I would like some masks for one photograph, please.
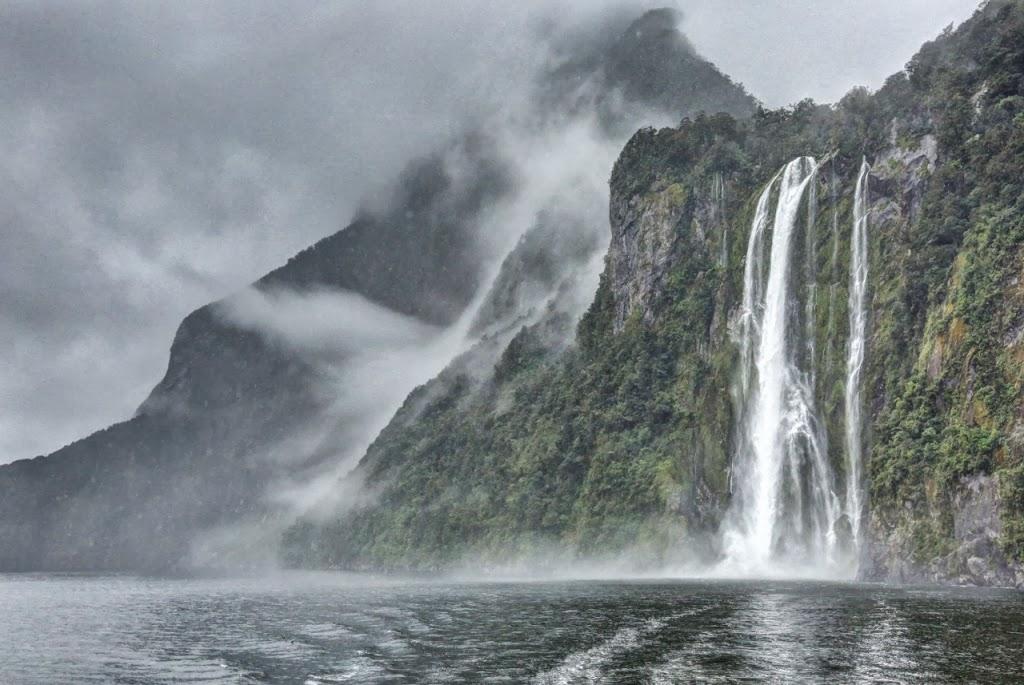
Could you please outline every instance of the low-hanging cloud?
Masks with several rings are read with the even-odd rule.
[[[608,136],[591,114],[586,114],[534,130],[506,120],[496,130],[497,154],[516,172],[516,188],[485,209],[479,218],[480,254],[485,283],[462,314],[448,327],[437,327],[378,305],[355,293],[344,291],[251,287],[217,304],[214,311],[228,324],[255,331],[296,354],[316,369],[317,393],[327,402],[321,420],[311,421],[301,435],[289,436],[289,448],[273,450],[287,455],[290,468],[267,492],[270,500],[282,507],[282,521],[301,515],[331,514],[360,500],[352,495],[360,490],[342,481],[413,390],[431,380],[462,354],[483,343],[492,352],[523,326],[534,322],[554,305],[570,317],[580,316],[596,290],[605,230],[607,195],[606,173],[623,141]],[[483,309],[494,302],[494,283],[525,235],[553,216],[557,233],[580,244],[581,253],[558,264],[559,277],[520,291],[515,306],[487,310],[488,326],[477,327]],[[494,360],[485,354],[475,357],[483,366],[473,371],[486,372]],[[539,236],[556,255],[551,235]]]
[[[129,2],[14,2],[6,4],[0,24],[0,89],[0,344],[6,353],[0,371],[0,462],[41,453],[130,414],[162,372],[175,326],[189,310],[237,290],[306,245],[344,226],[361,200],[387,185],[407,161],[462,132],[465,122],[527,116],[532,77],[545,61],[558,58],[548,47],[618,27],[653,3],[628,0],[530,0],[522,3],[389,1],[377,3]],[[869,1],[853,7],[839,3],[688,0],[680,3],[693,44],[769,104],[784,104],[809,94],[826,101],[856,83],[877,84],[947,22],[967,17],[975,0]],[[606,165],[605,148],[586,150],[588,132],[574,129],[586,154]],[[518,238],[496,235],[495,256]],[[512,150],[513,157],[543,150],[541,144]],[[509,205],[504,221],[520,223]]]
[[[479,3],[461,1],[440,6],[410,1],[378,3],[309,4],[242,3],[9,3],[0,26],[1,85],[5,96],[0,106],[0,242],[0,344],[7,352],[0,377],[0,462],[44,452],[130,414],[160,376],[176,324],[191,310],[249,283],[306,245],[345,226],[361,199],[389,182],[408,160],[459,134],[466,119],[517,105],[539,53],[533,47],[542,19],[566,9],[575,19],[598,16],[615,2],[526,3],[497,13]]]
[[[266,291],[250,288],[218,305],[225,317],[235,325],[256,329],[301,353],[350,355],[369,348],[383,352],[420,344],[440,334],[440,329],[373,303],[362,296],[351,292],[322,290],[301,293],[284,289]]]

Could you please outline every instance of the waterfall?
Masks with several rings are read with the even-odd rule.
[[[761,290],[764,276],[763,255],[764,234],[768,223],[769,206],[772,189],[783,172],[779,172],[767,185],[758,202],[748,244],[744,269],[744,289],[739,323],[740,357],[740,373],[739,404],[744,404],[749,395],[755,336],[759,334],[760,326],[760,309],[762,305]]]
[[[815,228],[817,220],[818,205],[816,184],[812,181],[809,185],[807,191],[807,199],[808,209],[804,245],[805,254],[804,265],[804,275],[807,291],[805,307],[805,332],[804,336],[808,357],[807,366],[810,370],[813,385],[813,379],[816,360],[815,329],[815,321],[817,298],[817,261]]]
[[[868,227],[868,176],[870,167],[865,158],[862,164],[856,185],[853,211],[854,219],[851,241],[851,256],[849,298],[849,332],[845,398],[846,495],[845,500],[845,513],[849,519],[854,543],[859,543],[860,525],[862,514],[862,445],[861,434],[862,422],[861,375],[865,353],[866,309],[866,292],[868,273],[867,231]]]
[[[725,197],[724,178],[720,172],[713,176],[712,196],[714,216],[715,222],[722,226],[722,234],[719,258],[719,265],[723,267],[728,267],[728,224],[725,219]]]
[[[831,211],[831,229],[832,247],[829,265],[830,278],[827,315],[825,356],[823,362],[824,367],[830,368],[832,364],[836,329],[836,295],[838,287],[836,274],[838,266],[840,240],[839,231],[839,210],[838,193],[839,182],[834,159],[830,166],[831,170],[829,184]]]
[[[722,533],[726,567],[747,572],[771,572],[772,568],[801,565],[817,567],[832,561],[836,547],[835,525],[841,510],[833,488],[833,476],[826,452],[826,438],[815,407],[813,371],[811,365],[813,328],[805,318],[813,311],[813,285],[804,273],[805,288],[796,287],[791,265],[803,198],[816,179],[818,167],[814,158],[803,157],[790,162],[765,188],[757,205],[748,243],[744,276],[744,289],[737,334],[740,351],[738,382],[733,394],[737,406],[736,447],[733,462],[733,499]],[[766,276],[764,256],[773,191],[777,181],[779,186],[771,229],[769,259]],[[809,205],[808,219],[813,219],[813,196]]]

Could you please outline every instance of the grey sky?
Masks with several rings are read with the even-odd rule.
[[[923,43],[936,37],[946,25],[963,22],[981,4],[979,0],[802,0],[680,0],[688,16],[685,28],[698,50],[769,105],[782,106],[810,97],[820,102],[834,102],[856,85],[879,87],[887,76],[900,70]]]
[[[516,4],[476,0],[312,3],[194,2],[28,2],[8,2],[0,15],[0,235],[0,462],[50,451],[93,430],[128,417],[163,372],[169,343],[179,319],[196,307],[240,288],[304,246],[344,225],[359,199],[393,177],[402,162],[456,130],[462,117],[515,101],[536,51],[529,30],[542,16],[567,26],[588,22],[615,6],[652,7],[666,2],[535,0]],[[686,31],[700,51],[769,105],[782,105],[807,96],[830,102],[855,85],[876,86],[948,23],[969,17],[976,0],[868,0],[855,4],[833,0],[681,0]]]

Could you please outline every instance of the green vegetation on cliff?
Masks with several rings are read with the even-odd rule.
[[[912,358],[904,379],[887,375],[885,388],[891,400],[879,412],[872,462],[872,510],[881,530],[896,531],[890,556],[907,555],[940,576],[962,576],[965,557],[993,555],[980,528],[1002,528],[996,540],[1010,561],[1024,559],[1024,510],[1020,488],[1024,449],[1020,437],[1024,364],[1024,307],[1019,279],[1024,271],[1024,98],[1024,10],[1019,3],[995,3],[971,23],[925,47],[910,65],[911,83],[925,92],[923,104],[933,119],[941,161],[931,180],[908,249],[928,258],[906,276],[915,307],[926,310],[927,322],[901,334],[891,331],[893,342],[906,343],[903,356]],[[999,520],[969,519],[960,503],[970,481],[992,476],[998,489]]]
[[[781,111],[760,110],[749,119],[701,115],[673,129],[638,131],[623,152],[611,177],[612,242],[598,291],[568,350],[552,349],[550,332],[567,324],[551,319],[520,331],[485,380],[456,365],[413,395],[370,450],[356,474],[376,498],[326,523],[302,522],[288,533],[288,555],[293,563],[352,567],[437,568],[471,555],[509,561],[547,548],[587,556],[639,549],[648,560],[708,558],[728,499],[733,410],[730,396],[735,354],[728,327],[740,300],[747,237],[756,198],[782,163],[807,153],[822,159],[797,256],[803,285],[812,285],[817,393],[836,473],[843,472],[843,399],[853,185],[863,155],[874,165],[869,182],[870,328],[864,384],[872,556],[865,570],[876,575],[957,579],[976,556],[997,572],[1024,558],[1024,402],[1024,251],[1024,2],[990,2],[969,23],[925,46],[909,65],[875,94],[856,89],[833,108],[805,102]],[[972,504],[991,496],[994,514]]]

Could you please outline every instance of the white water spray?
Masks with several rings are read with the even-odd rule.
[[[811,367],[813,329],[798,319],[812,312],[813,282],[808,281],[804,290],[793,287],[792,256],[804,195],[816,178],[818,167],[813,158],[803,157],[790,162],[765,188],[758,203],[748,244],[743,299],[738,334],[741,358],[736,399],[738,414],[733,500],[723,533],[726,569],[742,573],[767,573],[793,566],[825,567],[834,561],[836,543],[835,526],[841,508],[832,488],[833,476],[825,451],[826,439],[815,409],[813,373]],[[765,279],[764,254],[769,212],[774,186],[781,176],[771,232],[770,261]],[[813,205],[807,218],[813,220]]]
[[[861,375],[865,353],[866,311],[866,293],[868,274],[867,232],[868,224],[868,176],[870,167],[865,158],[862,164],[856,186],[853,211],[854,221],[851,243],[851,257],[849,299],[849,332],[845,400],[846,485],[845,512],[850,522],[854,545],[858,544],[860,539],[860,524],[862,516],[862,447],[861,432],[862,422]]]

